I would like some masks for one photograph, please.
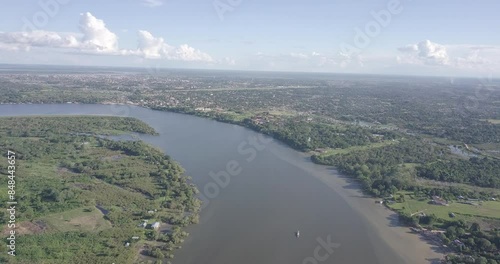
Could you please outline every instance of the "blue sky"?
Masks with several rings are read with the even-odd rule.
[[[387,0],[327,1],[265,0],[100,0],[40,0],[36,1],[7,1],[0,11],[0,63],[30,63],[53,64],[195,68],[253,70],[299,71],[400,74],[433,75],[468,75],[483,76],[500,73],[500,19],[497,13],[500,8],[500,2],[495,0],[476,2],[471,1]],[[380,15],[380,19],[374,18],[374,13]]]

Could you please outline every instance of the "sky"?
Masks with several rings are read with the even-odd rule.
[[[308,1],[288,0],[122,0],[30,0],[22,1],[8,0],[3,2],[0,12],[0,63],[69,65],[214,69],[382,74],[500,77],[500,0],[471,1],[441,0],[312,0]]]

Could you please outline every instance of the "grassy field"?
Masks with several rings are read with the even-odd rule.
[[[431,198],[422,198],[414,197],[410,192],[401,192],[394,196],[397,197],[401,194],[403,194],[406,200],[402,203],[387,204],[392,209],[404,212],[408,214],[414,214],[419,212],[423,212],[427,215],[433,214],[439,218],[445,220],[471,220],[471,218],[489,218],[500,219],[500,201],[485,201],[477,203],[477,205],[466,204],[455,201],[450,202],[448,206],[435,205],[430,203]],[[450,217],[450,213],[454,213],[457,217]]]
[[[94,207],[84,207],[66,211],[61,213],[53,214],[43,217],[40,220],[44,221],[50,228],[61,232],[78,231],[91,231],[95,232],[103,230],[111,227],[112,226],[110,222],[104,219],[104,216],[101,211]]]
[[[339,154],[345,154],[350,152],[353,151],[365,150],[374,148],[378,148],[386,146],[393,144],[395,144],[399,141],[385,140],[387,141],[384,141],[363,146],[353,146],[348,148],[342,149],[339,148],[335,149],[327,149],[319,155],[323,156],[327,156]]]
[[[247,118],[251,118],[254,114],[252,113],[238,113],[230,111],[224,111],[223,114],[228,116],[230,119],[235,121],[240,122]]]
[[[500,196],[500,189],[482,187],[469,185],[461,183],[445,182],[436,181],[427,179],[419,178],[418,178],[416,182],[418,186],[434,188],[439,188],[456,187],[473,192],[481,193],[479,192],[489,193],[493,195],[494,196]]]

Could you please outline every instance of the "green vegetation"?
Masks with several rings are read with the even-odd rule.
[[[470,202],[465,199],[460,200],[455,197],[447,197],[451,200],[447,200],[447,206],[442,206],[433,204],[430,195],[424,191],[416,192],[403,192],[395,193],[393,202],[387,204],[388,207],[403,214],[410,215],[421,213],[427,215],[433,215],[441,222],[445,222],[455,220],[463,220],[467,222],[476,221],[480,221],[480,218],[485,218],[500,219],[500,202],[496,201],[484,201]]]
[[[335,166],[343,173],[353,176],[361,182],[365,191],[374,195],[384,197],[395,193],[400,190],[405,190],[412,187],[412,182],[415,178],[414,164],[421,164],[429,162],[436,158],[436,150],[429,145],[412,138],[400,139],[398,143],[373,148],[354,150],[343,154],[323,155],[313,155],[312,160],[320,164],[331,165]]]
[[[1,261],[11,263],[123,263],[140,262],[144,255],[166,256],[173,257],[171,251],[188,235],[179,228],[198,221],[199,201],[195,198],[197,190],[184,178],[182,168],[170,158],[155,148],[139,141],[112,141],[101,136],[103,132],[124,133],[137,132],[155,134],[154,130],[140,121],[130,118],[86,117],[18,117],[0,118],[0,148],[16,152],[16,197],[18,203],[16,225],[18,238],[15,258],[2,257]],[[159,231],[138,226],[145,220],[150,225],[157,221],[168,227]],[[6,203],[7,185],[0,186],[0,202]],[[6,216],[2,211],[0,218],[4,227]],[[0,169],[1,174],[7,174],[5,163]]]
[[[122,118],[109,116],[46,116],[42,117],[38,116],[30,116],[28,117],[3,117],[0,126],[0,133],[5,136],[20,137],[49,137],[54,135],[77,134],[112,135],[128,132],[133,132],[147,134],[156,134],[155,130],[146,124],[134,118],[126,117]]]
[[[169,71],[166,75],[122,74],[27,74],[7,73],[0,76],[1,103],[64,103],[68,101],[82,103],[126,103],[162,110],[190,114],[247,127],[274,137],[296,149],[313,153],[312,161],[336,167],[342,172],[360,181],[366,192],[385,199],[391,208],[400,212],[402,219],[413,225],[421,225],[431,228],[446,228],[451,225],[461,230],[455,234],[451,231],[441,238],[444,243],[465,254],[455,258],[451,263],[497,263],[499,257],[493,254],[500,244],[495,228],[499,228],[498,204],[490,198],[499,198],[500,152],[500,81],[496,79],[483,80],[460,78],[452,82],[447,78],[425,78],[333,75],[325,74],[250,73],[222,72]],[[72,197],[94,192],[101,194],[84,198],[101,204],[108,200],[113,211],[105,217],[117,223],[126,203],[144,207],[144,198],[168,205],[165,212],[180,212],[195,206],[183,199],[163,203],[163,196],[172,194],[159,191],[155,173],[142,179],[140,172],[108,165],[118,163],[123,167],[145,161],[140,159],[148,148],[139,143],[123,145],[80,134],[77,144],[73,138],[61,145],[50,145],[64,155],[66,162],[58,172],[66,179],[79,180],[80,191],[71,189],[72,194],[60,186],[55,192],[48,191],[41,193],[42,200],[61,199],[66,203],[41,209],[53,214],[85,207]],[[50,175],[54,170],[50,162],[55,162],[42,155],[47,140],[58,140],[59,135],[22,135],[20,130],[14,134],[24,136],[23,141],[15,141],[23,156],[35,170],[26,170],[26,175]],[[142,248],[156,257],[169,254],[146,242]],[[184,216],[158,215],[175,223],[186,223]],[[435,195],[449,203],[446,207],[428,203]],[[465,147],[470,156],[450,152],[450,146]],[[450,243],[454,237],[469,241],[458,249]],[[36,183],[44,188],[58,185],[51,178]],[[487,227],[480,233],[472,231],[473,221]],[[464,204],[469,199],[479,199],[478,205]],[[69,151],[63,150],[64,144],[73,144]],[[95,156],[83,155],[84,151],[96,152]],[[41,214],[38,208],[29,214],[36,216]],[[14,142],[4,134],[5,142]],[[111,131],[98,130],[100,135]],[[424,215],[414,213],[425,210]],[[43,144],[33,144],[41,140]]]
[[[47,225],[46,229],[53,230],[59,232],[82,231],[80,232],[89,231],[101,231],[112,227],[111,223],[105,219],[105,217],[102,212],[95,207],[82,207],[80,208],[74,209],[66,211],[60,213],[50,214],[39,218],[39,220]]]
[[[443,242],[456,250],[460,255],[447,256],[448,263],[455,264],[469,263],[474,264],[478,263],[483,264],[494,264],[499,263],[500,259],[498,256],[498,249],[500,238],[500,233],[498,230],[490,231],[483,231],[479,225],[474,223],[472,225],[468,225],[461,221],[456,221],[449,224],[446,228],[446,232],[441,235]]]

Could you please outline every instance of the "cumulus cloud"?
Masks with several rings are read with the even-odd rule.
[[[13,50],[28,50],[32,47],[41,47],[64,48],[72,48],[80,46],[77,39],[73,34],[68,34],[44,31],[40,31],[24,32],[0,32],[0,43],[4,49]]]
[[[86,53],[108,55],[119,55],[138,56],[148,59],[160,59],[186,61],[193,61],[212,62],[213,60],[211,56],[186,44],[181,45],[177,47],[167,44],[163,38],[153,36],[150,32],[143,30],[138,31],[138,46],[136,50],[119,49],[118,40],[117,35],[108,29],[104,21],[95,17],[91,13],[87,12],[80,15],[80,21],[79,25],[80,33],[67,33],[44,31],[18,32],[0,32],[0,50],[15,51],[29,51],[32,47],[68,50],[76,51],[82,53]]]
[[[464,70],[489,71],[492,69],[496,69],[499,67],[500,55],[500,46],[482,45],[470,45],[464,44],[446,45],[434,43],[428,40],[426,40],[415,44],[407,45],[398,49],[402,54],[401,56],[397,56],[397,62],[401,64],[426,65],[436,65],[445,66],[451,69]]]
[[[153,36],[150,32],[143,30],[138,31],[138,54],[140,54],[146,58],[160,58],[165,55],[171,53],[174,48],[167,44],[165,42],[163,38],[157,38]]]
[[[118,39],[117,35],[109,30],[103,20],[97,18],[87,11],[86,13],[81,14],[80,21],[80,29],[83,34],[83,36],[81,44],[82,48],[105,52],[116,52],[118,49]]]
[[[435,65],[447,65],[449,62],[449,58],[447,50],[445,46],[435,43],[434,43],[429,40],[425,40],[418,43],[399,48],[400,52],[412,54],[417,59],[421,61],[426,64]]]
[[[2,48],[6,46],[11,50],[29,50],[33,47],[43,48],[66,49],[75,49],[83,52],[94,53],[118,53],[118,37],[107,28],[103,20],[98,19],[88,12],[80,15],[80,23],[79,25],[80,33],[67,33],[44,31],[43,30],[24,32],[4,32],[0,33],[0,43]]]
[[[193,61],[204,61],[208,62],[213,61],[210,55],[193,48],[186,44],[181,45],[178,47],[174,47],[166,43],[164,39],[160,37],[155,37],[149,32],[141,29],[138,33],[138,49],[135,51],[129,51],[129,53],[138,55],[148,59],[168,59],[172,60]]]

